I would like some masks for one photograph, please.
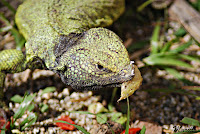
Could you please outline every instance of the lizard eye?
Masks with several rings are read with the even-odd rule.
[[[97,63],[97,68],[102,71],[109,73],[112,72],[112,71],[108,69],[103,67],[102,65],[98,64]]]
[[[97,68],[101,70],[103,70],[104,67],[102,65],[98,64],[97,63]]]

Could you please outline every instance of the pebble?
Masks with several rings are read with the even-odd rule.
[[[68,88],[64,88],[62,92],[63,95],[68,96],[70,95],[69,89]]]
[[[51,98],[50,93],[44,93],[42,96],[43,99],[47,99],[47,100]]]
[[[35,134],[39,133],[39,128],[38,127],[33,129],[33,133]]]

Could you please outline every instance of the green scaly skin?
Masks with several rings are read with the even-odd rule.
[[[84,89],[93,89],[111,86],[115,86],[121,84],[122,82],[130,80],[134,76],[127,51],[118,36],[111,31],[102,27],[111,25],[124,11],[124,0],[26,0],[18,9],[16,15],[16,23],[20,31],[27,41],[25,45],[26,49],[26,55],[22,54],[22,52],[17,50],[5,50],[0,53],[0,83],[1,99],[3,95],[3,85],[6,73],[15,73],[23,71],[28,68],[33,70],[37,68],[49,69],[59,74],[63,82],[73,88],[81,90]]]

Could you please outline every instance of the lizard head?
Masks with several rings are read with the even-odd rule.
[[[118,86],[122,83],[129,80],[134,76],[134,72],[132,63],[129,59],[128,53],[121,40],[115,33],[107,29],[103,28],[93,28],[81,34],[80,38],[77,39],[75,43],[67,51],[62,54],[60,61],[64,64],[64,68],[60,74],[62,80],[65,84],[69,85],[73,88],[78,89],[93,89],[106,87],[111,86]]]

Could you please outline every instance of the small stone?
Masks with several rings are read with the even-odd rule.
[[[9,109],[10,107],[12,110],[13,106],[13,105],[10,101],[9,105]]]
[[[39,132],[39,128],[34,128],[33,131],[33,133],[38,133]]]
[[[47,99],[47,100],[51,98],[50,94],[48,93],[44,93],[42,96],[42,98]]]
[[[63,94],[61,93],[59,93],[57,97],[60,99],[62,98]]]
[[[34,101],[37,103],[41,102],[41,97],[36,97]]]
[[[58,92],[56,91],[52,94],[56,97],[58,96]]]
[[[45,128],[43,127],[40,128],[40,133],[43,134],[44,134],[45,130]]]
[[[63,95],[69,96],[70,93],[68,88],[63,89],[63,93],[62,91]]]

